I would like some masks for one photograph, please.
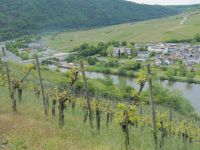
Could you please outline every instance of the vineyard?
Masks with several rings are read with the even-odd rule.
[[[200,146],[200,129],[199,118],[187,117],[182,115],[171,107],[167,108],[163,106],[158,106],[154,101],[154,90],[153,85],[154,81],[149,64],[138,77],[137,82],[140,87],[138,91],[132,90],[130,100],[126,100],[116,101],[100,98],[98,86],[96,87],[95,94],[91,96],[88,85],[88,80],[85,75],[84,65],[81,60],[80,67],[75,68],[67,72],[62,83],[51,80],[51,76],[50,72],[44,76],[43,71],[36,55],[36,60],[34,64],[21,67],[23,70],[12,70],[12,63],[5,61],[0,64],[0,100],[0,148],[11,149],[120,149],[157,150],[161,149],[166,150],[198,150]],[[149,90],[149,103],[144,103],[142,94],[145,84],[148,84]],[[78,92],[75,86],[76,80],[83,80],[84,87],[82,93]],[[8,117],[5,118],[4,114]],[[12,118],[9,120],[6,118]]]

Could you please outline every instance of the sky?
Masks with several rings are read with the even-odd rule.
[[[200,4],[200,0],[128,0],[131,1],[139,3],[150,4],[154,5],[152,4],[167,5],[184,5],[188,4],[186,5],[191,4]]]

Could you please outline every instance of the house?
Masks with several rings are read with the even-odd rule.
[[[168,53],[169,49],[168,51],[168,47],[165,46],[165,44],[161,43],[157,44],[156,44],[152,46],[148,46],[148,51],[152,52],[163,53]]]
[[[134,60],[136,61],[145,62],[148,60],[150,53],[149,51],[139,51],[137,52],[137,56]]]
[[[173,62],[171,60],[167,59],[165,59],[164,62],[165,65],[171,65]]]
[[[193,45],[191,49],[196,51],[200,51],[200,45],[194,45],[194,47]]]
[[[131,49],[130,48],[120,47],[115,47],[113,50],[113,55],[114,57],[118,57],[120,55],[131,55]]]
[[[132,60],[140,62],[145,62],[149,60],[146,58],[135,58]]]
[[[37,43],[30,43],[28,44],[28,48],[34,49],[38,49],[43,48],[43,44],[38,42],[39,43],[35,42]]]
[[[137,57],[142,58],[148,58],[150,54],[150,52],[148,51],[138,51],[137,53]]]
[[[156,59],[155,61],[155,65],[158,66],[159,66],[163,63],[162,62],[160,59]]]
[[[192,65],[200,63],[200,58],[199,58],[191,57],[193,58],[189,58],[185,60],[184,64],[187,66],[192,66]]]

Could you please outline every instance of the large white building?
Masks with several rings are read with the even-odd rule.
[[[168,53],[169,49],[168,51],[168,47],[164,46],[166,45],[162,43],[158,43],[160,44],[152,45],[148,46],[148,51],[160,53]]]

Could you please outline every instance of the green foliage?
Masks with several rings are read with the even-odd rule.
[[[119,62],[118,59],[113,59],[109,60],[106,64],[105,62],[105,67],[118,67],[119,66]]]
[[[141,51],[148,51],[148,47],[146,46],[142,46],[138,49]]]
[[[183,76],[186,76],[187,70],[187,69],[182,63],[180,66],[179,64],[179,68],[177,74],[177,75],[185,77]]]
[[[66,61],[70,63],[71,62],[72,62],[77,59],[77,56],[75,55],[70,55],[66,57],[65,60]]]
[[[188,71],[186,74],[186,75],[188,82],[192,82],[194,77],[195,77],[195,73],[191,71]]]
[[[195,39],[196,42],[200,42],[200,34],[197,34],[194,39]]]
[[[18,54],[21,59],[22,57],[22,60],[28,60],[29,58],[29,53],[27,52],[23,52],[19,54]]]
[[[191,43],[200,42],[200,34],[196,34],[193,38],[183,39],[176,39],[168,40],[165,42],[172,43]]]
[[[77,58],[83,58],[96,55],[97,54],[101,54],[99,55],[106,56],[107,54],[107,49],[110,45],[110,43],[105,43],[100,42],[97,46],[90,45],[86,43],[82,44],[79,48],[76,48],[72,51],[78,52],[78,54],[76,54]]]
[[[167,76],[169,80],[173,80],[173,77],[176,76],[176,70],[172,69],[168,69],[166,73]]]
[[[121,44],[121,46],[127,46],[127,42],[126,41],[122,41]]]
[[[12,42],[7,42],[6,45],[6,49],[11,52],[17,55],[18,57],[19,54],[18,49],[23,48],[27,48],[27,43],[30,43],[32,40],[33,39],[29,36],[25,36],[25,37],[18,39]],[[22,54],[23,56],[25,55],[23,54]]]
[[[113,48],[114,47],[119,47],[120,46],[120,42],[118,41],[112,41]]]
[[[166,43],[190,43],[194,40],[190,38],[191,39],[175,39],[167,40]]]
[[[149,56],[150,57],[154,57],[156,54],[156,52],[154,51],[150,53]]]
[[[144,20],[162,17],[176,14],[179,12],[175,9],[159,6],[150,6],[128,2],[129,1],[115,0],[76,0],[25,0],[1,0],[0,3],[0,27],[1,25],[0,33],[0,40],[5,40],[21,36],[23,35],[34,34],[40,31],[57,30],[69,28],[75,28],[88,27],[109,25],[122,23],[125,22],[131,22]]]
[[[137,70],[141,68],[141,64],[139,62],[133,61],[127,61],[122,65],[122,69],[123,68],[128,71],[133,70]]]
[[[88,64],[91,65],[95,65],[98,60],[97,61],[96,57],[89,57],[87,60]]]

